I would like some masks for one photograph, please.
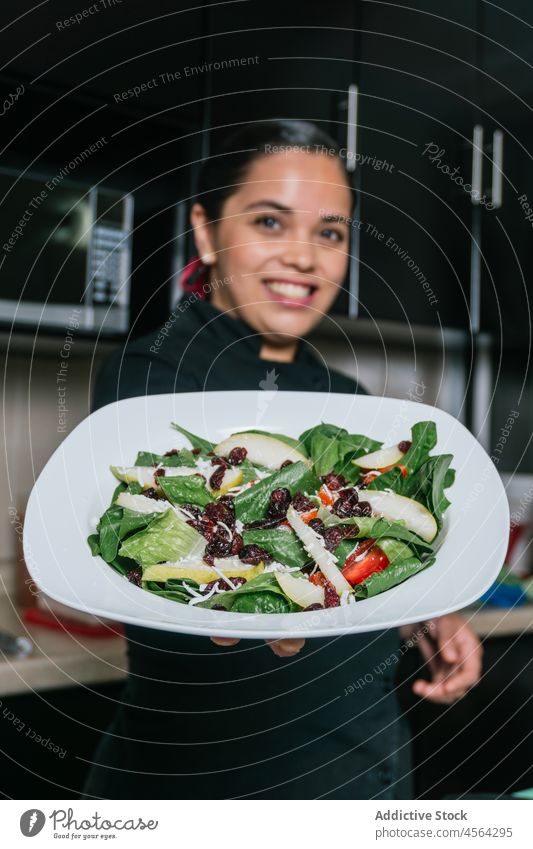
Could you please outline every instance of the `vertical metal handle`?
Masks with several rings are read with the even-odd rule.
[[[347,171],[352,172],[356,169],[357,141],[358,99],[359,89],[356,84],[351,84],[348,89],[347,135],[346,146],[346,167]]]
[[[504,136],[502,130],[496,130],[493,132],[492,155],[492,184],[491,201],[493,208],[501,208],[503,199],[503,140]]]
[[[472,152],[472,178],[471,182],[472,188],[471,199],[473,204],[479,205],[482,195],[482,172],[483,150],[483,127],[478,124],[473,127]]]

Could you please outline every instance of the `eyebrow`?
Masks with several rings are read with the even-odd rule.
[[[293,210],[275,201],[267,199],[254,202],[245,207],[245,211],[250,210],[257,207],[265,207],[265,206],[277,209],[279,211],[289,213],[293,212]]]
[[[267,199],[251,203],[245,207],[244,211],[248,211],[257,208],[269,207],[285,213],[292,213],[295,211],[273,200]],[[333,213],[327,213],[321,216],[321,220],[329,223],[332,222],[336,222],[340,224],[348,224],[347,220],[347,216]]]

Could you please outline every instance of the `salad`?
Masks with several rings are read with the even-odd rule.
[[[161,455],[146,451],[139,452],[132,467],[110,467],[118,483],[108,507],[88,539],[92,554],[98,556],[139,588],[182,604],[241,613],[280,613],[315,610],[351,604],[382,593],[433,564],[448,502],[445,491],[455,480],[451,454],[430,454],[437,441],[435,422],[425,421],[413,425],[409,439],[390,446],[325,422],[303,432],[297,439],[256,429],[234,434],[215,445],[173,423],[172,427],[189,440],[190,448],[172,448]]]

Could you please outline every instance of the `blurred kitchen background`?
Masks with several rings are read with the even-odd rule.
[[[479,0],[441,0],[292,2],[236,0],[209,5],[198,0],[189,11],[174,2],[52,0],[43,4],[4,0],[1,15],[0,127],[0,341],[4,394],[2,416],[5,442],[0,497],[0,628],[33,641],[29,657],[0,654],[0,747],[6,781],[2,793],[19,798],[77,794],[99,733],[111,716],[125,671],[122,638],[94,633],[86,622],[66,623],[63,631],[24,573],[20,542],[25,503],[36,476],[61,440],[87,415],[97,367],[112,348],[165,322],[179,298],[178,277],[192,250],[187,218],[199,164],[232,127],[277,116],[315,120],[341,142],[357,193],[350,271],[335,308],[313,339],[331,365],[358,377],[371,392],[435,404],[461,419],[482,442],[507,484],[513,516],[507,574],[485,602],[466,612],[485,644],[484,682],[453,708],[414,704],[407,682],[421,662],[415,648],[402,661],[397,682],[413,729],[417,793],[424,798],[466,793],[509,793],[533,785],[532,720],[533,595],[530,590],[533,501],[533,384],[530,367],[533,266],[533,9],[530,0],[508,0],[500,5]]]

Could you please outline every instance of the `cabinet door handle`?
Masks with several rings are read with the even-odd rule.
[[[502,130],[495,130],[493,133],[492,156],[492,184],[491,201],[493,208],[500,208],[502,205],[503,197],[502,193],[503,187],[503,140],[504,136]]]
[[[482,197],[482,171],[483,149],[483,126],[478,124],[473,127],[472,152],[472,178],[471,182],[472,188],[471,199],[473,204],[479,205]]]
[[[348,89],[347,135],[346,146],[346,169],[349,173],[355,171],[356,166],[357,142],[358,98],[359,90],[357,84],[351,84]]]

